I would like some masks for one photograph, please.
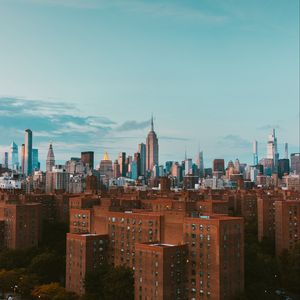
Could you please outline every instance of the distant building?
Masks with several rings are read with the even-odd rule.
[[[213,164],[213,174],[218,177],[219,177],[225,174],[225,163],[224,159],[214,159]]]
[[[120,172],[122,177],[126,177],[128,169],[127,165],[126,164],[126,153],[124,152],[120,152],[118,158],[118,163],[120,167]]]
[[[22,144],[21,149],[21,170],[22,174],[25,174],[25,144]]]
[[[46,193],[52,193],[57,190],[66,191],[68,187],[69,179],[69,173],[67,173],[64,166],[60,165],[57,165],[53,167],[51,172],[46,172]]]
[[[40,169],[39,154],[38,149],[32,149],[32,170],[34,171],[38,171]]]
[[[107,152],[105,152],[104,156],[100,163],[100,167],[99,169],[101,176],[104,176],[109,179],[113,177],[113,174],[112,161],[111,161]]]
[[[199,175],[201,179],[202,178],[204,177],[204,164],[203,151],[199,151],[198,155],[196,159],[196,163],[199,171]]]
[[[3,155],[2,164],[4,168],[8,168],[9,166],[9,161],[8,152],[4,152]]]
[[[88,151],[84,152],[81,152],[81,160],[84,166],[86,166],[90,169],[93,170],[94,168],[94,152],[92,151]]]
[[[278,162],[278,176],[281,180],[284,175],[288,175],[290,172],[290,163],[289,159],[279,159]]]
[[[140,143],[138,147],[138,151],[140,154],[140,174],[143,176],[145,176],[146,172],[146,144],[142,143],[141,144]]]
[[[291,173],[300,174],[300,153],[292,153],[291,156]]]
[[[267,146],[267,159],[268,159],[272,160],[273,164],[272,172],[276,172],[277,174],[278,163],[279,155],[277,145],[277,139],[275,130],[274,128],[272,132],[269,136]]]
[[[52,171],[52,169],[55,165],[55,158],[52,144],[50,144],[49,146],[48,155],[47,153],[46,167],[46,171],[48,172]]]
[[[151,123],[151,129],[149,133],[148,134],[146,141],[146,170],[152,170],[154,166],[159,164],[159,150],[158,139],[156,134],[154,130],[154,125],[153,118],[152,116]]]
[[[113,176],[114,178],[118,178],[121,177],[120,166],[118,162],[118,160],[115,160],[113,167]]]
[[[19,168],[19,160],[18,147],[16,143],[14,142],[13,141],[10,147],[9,154],[9,167],[13,170],[18,170]]]
[[[32,132],[30,129],[26,129],[28,130],[25,130],[25,146],[24,165],[24,172],[26,176],[31,175],[32,171]]]

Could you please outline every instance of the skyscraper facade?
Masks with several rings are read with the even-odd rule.
[[[126,177],[127,172],[126,157],[126,153],[124,152],[120,152],[118,156],[118,163],[120,167],[120,172],[122,177]]]
[[[2,166],[6,168],[8,168],[8,152],[4,152],[3,155],[2,162]]]
[[[199,151],[198,155],[196,159],[196,163],[199,170],[199,176],[202,178],[204,175],[204,166],[203,151]]]
[[[258,142],[255,140],[253,143],[253,165],[257,165],[258,163]]]
[[[81,160],[85,166],[89,166],[89,167],[92,171],[94,168],[94,152],[92,151],[88,151],[84,152],[81,152]]]
[[[146,173],[146,145],[144,143],[140,143],[142,144],[139,144],[138,149],[139,154],[140,152],[140,171],[142,176],[144,176]]]
[[[158,165],[159,161],[159,150],[158,139],[156,134],[154,130],[154,125],[153,118],[152,116],[151,123],[151,129],[149,133],[148,134],[146,141],[146,167],[147,171],[152,170],[155,165]]]
[[[52,170],[55,165],[55,158],[52,144],[50,144],[49,146],[48,155],[47,153],[46,167],[46,171],[48,172],[52,171]]]
[[[14,170],[17,170],[19,166],[18,151],[18,147],[16,143],[14,142],[13,141],[10,147],[9,156],[9,167]]]
[[[38,149],[32,149],[32,170],[39,170],[40,168],[39,157],[38,153]]]
[[[21,149],[21,170],[22,174],[25,174],[25,144],[22,144]]]
[[[32,132],[30,129],[26,129],[28,130],[25,130],[25,146],[24,165],[24,172],[26,176],[31,175],[32,171]]]
[[[273,160],[273,172],[277,172],[279,155],[277,145],[277,139],[275,129],[273,129],[272,134],[269,135],[267,146],[267,158]]]
[[[291,156],[291,173],[300,174],[300,153],[292,153]]]

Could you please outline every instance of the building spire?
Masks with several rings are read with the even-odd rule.
[[[151,131],[154,131],[154,126],[153,113],[151,116]]]

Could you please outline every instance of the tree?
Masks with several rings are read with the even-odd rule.
[[[51,284],[47,284],[39,286],[38,286],[32,291],[32,295],[34,299],[43,300],[79,300],[79,297],[75,294],[67,291],[57,283],[49,283]]]
[[[62,276],[64,276],[65,264],[64,258],[60,256],[54,252],[45,252],[33,258],[28,268],[28,271],[33,274],[35,274],[40,278],[40,282],[42,283],[59,282]]]

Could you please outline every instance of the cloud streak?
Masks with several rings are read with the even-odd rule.
[[[157,2],[153,1],[131,0],[42,0],[44,1],[36,0],[14,0],[25,3],[30,3],[38,5],[59,6],[69,8],[94,10],[115,9],[130,13],[139,14],[144,14],[156,17],[164,17],[186,21],[191,21],[212,24],[223,24],[228,21],[228,16],[200,10],[199,8],[192,8],[185,5],[181,5],[165,1]]]

